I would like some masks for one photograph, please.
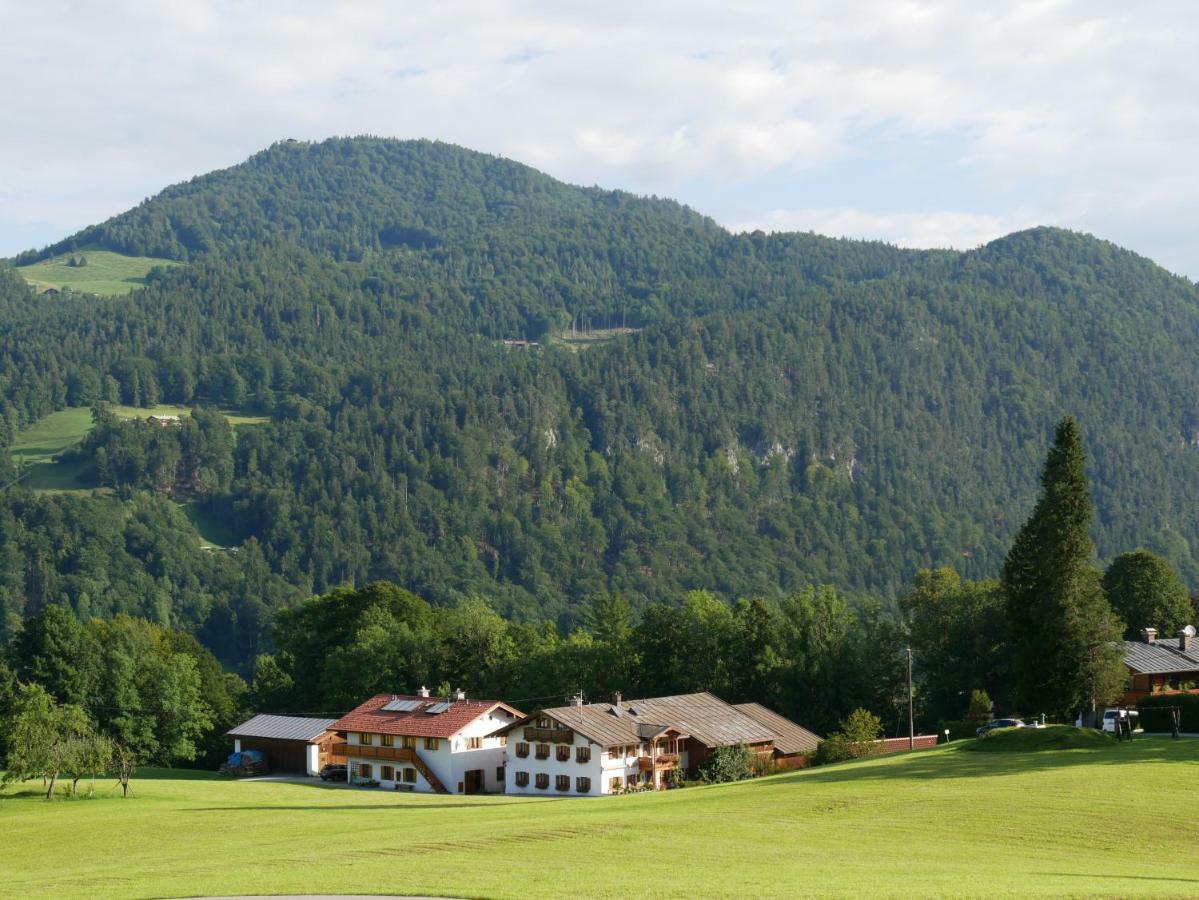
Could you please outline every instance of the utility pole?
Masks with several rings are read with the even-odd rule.
[[[907,649],[907,677],[908,701],[909,750],[914,749],[914,726],[913,703],[912,668],[912,651],[910,645]]]

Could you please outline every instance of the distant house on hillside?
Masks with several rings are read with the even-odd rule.
[[[345,737],[350,781],[377,782],[386,789],[465,794],[504,791],[504,737],[494,734],[499,728],[524,716],[521,711],[497,700],[468,700],[461,690],[448,699],[434,698],[423,687],[416,696],[385,694],[375,695],[332,724],[332,729]]]
[[[265,755],[269,770],[273,772],[316,775],[326,763],[344,763],[344,741],[330,728],[336,720],[260,714],[225,733],[234,741],[234,752],[257,750]]]
[[[693,772],[715,748],[742,745],[764,760],[778,756],[794,765],[802,754],[814,749],[820,738],[759,704],[731,705],[707,692],[627,701],[617,694],[611,703],[586,703],[577,695],[568,706],[545,709],[501,729],[497,734],[508,736],[506,792],[582,796],[617,793],[630,788],[660,789],[671,786],[678,772]]]
[[[1123,700],[1124,705],[1134,705],[1137,698],[1163,690],[1178,689],[1187,683],[1199,684],[1199,648],[1195,643],[1195,627],[1187,626],[1173,639],[1159,640],[1155,628],[1142,629],[1141,641],[1124,641],[1124,662],[1130,673],[1130,682]]]
[[[161,415],[155,414],[147,417],[147,421],[151,424],[164,428],[181,426],[182,422],[180,415]]]

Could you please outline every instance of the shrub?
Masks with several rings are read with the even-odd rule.
[[[844,761],[851,758],[849,743],[844,734],[836,731],[827,736],[825,740],[821,742],[812,760],[812,765],[825,765]]]
[[[743,780],[754,776],[752,753],[743,745],[720,747],[713,750],[698,767],[699,779],[709,783],[721,783]]]
[[[977,727],[992,719],[993,702],[985,690],[976,689],[972,693],[965,717],[965,721]]]
[[[860,708],[853,711],[841,724],[841,732],[848,742],[850,755],[855,758],[866,756],[876,751],[876,742],[880,739],[882,732],[882,720],[867,710]]]

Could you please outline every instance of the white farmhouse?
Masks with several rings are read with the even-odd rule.
[[[497,700],[468,700],[460,690],[451,698],[430,698],[427,688],[414,695],[377,694],[335,722],[330,728],[344,735],[349,779],[360,784],[376,782],[384,789],[445,793],[466,793],[503,792],[505,786],[504,755],[506,736],[494,732],[524,715],[520,711]]]
[[[692,772],[713,748],[740,745],[763,759],[777,758],[778,723],[767,723],[709,693],[697,693],[624,702],[618,693],[611,703],[586,704],[577,695],[568,706],[542,710],[500,729],[496,735],[507,736],[506,792],[516,794],[549,794],[573,796],[596,796],[636,789],[660,789],[671,786],[678,771]],[[791,731],[805,736],[803,753],[814,750],[819,738],[783,717],[772,714]]]

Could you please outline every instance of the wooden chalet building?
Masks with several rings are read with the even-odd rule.
[[[1186,683],[1199,684],[1199,649],[1196,645],[1194,626],[1186,626],[1174,639],[1159,639],[1155,628],[1144,628],[1139,641],[1125,641],[1123,657],[1130,676],[1127,691],[1122,701],[1123,705],[1134,705],[1139,697],[1165,690],[1178,690]]]
[[[504,762],[505,737],[494,732],[524,715],[518,709],[496,700],[468,700],[460,690],[450,698],[432,698],[424,687],[417,695],[377,694],[332,724],[331,728],[345,738],[349,781],[360,783],[377,782],[382,788],[441,793],[464,793],[503,792],[505,783]]]
[[[505,769],[508,794],[552,794],[570,796],[598,796],[633,789],[661,789],[670,786],[679,770],[691,774],[714,748],[741,745],[762,758],[781,757],[795,761],[815,749],[819,737],[758,704],[734,706],[707,692],[627,701],[617,694],[611,703],[584,703],[581,697],[574,698],[568,706],[545,709],[503,727],[494,734],[508,738]]]

